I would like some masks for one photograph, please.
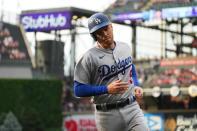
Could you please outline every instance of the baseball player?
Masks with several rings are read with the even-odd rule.
[[[88,26],[90,34],[96,42],[95,46],[88,50],[82,57],[76,65],[74,75],[74,91],[76,96],[81,97],[92,97],[92,101],[95,105],[96,108],[95,113],[95,118],[98,131],[147,131],[148,129],[145,121],[144,116],[137,102],[136,103],[136,98],[139,99],[143,97],[143,91],[138,82],[135,67],[132,62],[131,50],[127,44],[119,43],[114,41],[113,36],[113,31],[112,24],[108,17],[101,13],[96,13],[91,16],[88,21]],[[122,35],[124,38],[124,34],[119,34]]]

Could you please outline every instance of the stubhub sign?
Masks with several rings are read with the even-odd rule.
[[[25,29],[25,30],[29,32],[32,31],[47,31],[54,30],[67,29],[71,28],[71,23],[70,25],[71,17],[71,13],[68,11],[62,11],[60,12],[50,12],[26,14],[22,14],[21,17],[21,23]]]

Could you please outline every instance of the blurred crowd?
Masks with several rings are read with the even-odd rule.
[[[159,67],[151,69],[144,69],[138,70],[139,80],[141,84],[142,84],[144,88],[149,87],[159,86],[162,87],[169,87],[173,85],[176,85],[180,87],[187,87],[193,84],[196,84],[197,82],[197,67],[190,68],[190,69],[185,68],[181,67],[183,68],[165,69],[158,69]]]
[[[64,79],[63,80],[62,96],[61,105],[62,103],[62,108],[63,112],[80,112],[93,111],[94,107],[92,103],[90,102],[90,98],[87,97],[83,98],[78,98],[74,96],[74,92],[73,85],[72,81],[66,79],[66,78]]]
[[[26,56],[25,52],[22,52],[20,48],[21,47],[20,43],[16,40],[14,36],[11,32],[11,26],[10,29],[8,25],[1,22],[0,23],[0,61],[3,60],[20,59],[25,59],[26,57]]]

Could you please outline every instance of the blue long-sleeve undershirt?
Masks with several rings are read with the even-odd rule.
[[[105,86],[93,86],[85,84],[80,83],[76,81],[74,81],[74,90],[75,96],[80,97],[86,97],[99,95],[103,94],[107,94],[108,93],[107,86],[103,85]],[[139,86],[140,85],[138,81],[137,76],[136,70],[134,64],[132,64],[132,78],[135,86]]]
[[[134,64],[132,64],[132,78],[135,86],[140,86],[140,82],[139,84],[137,74]]]
[[[82,97],[94,96],[108,93],[107,88],[107,86],[93,86],[80,83],[76,81],[74,83],[74,90],[75,96]]]

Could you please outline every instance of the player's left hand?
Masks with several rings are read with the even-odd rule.
[[[143,89],[141,87],[137,86],[136,85],[134,89],[135,93],[135,97],[138,99],[142,99],[143,97]]]

